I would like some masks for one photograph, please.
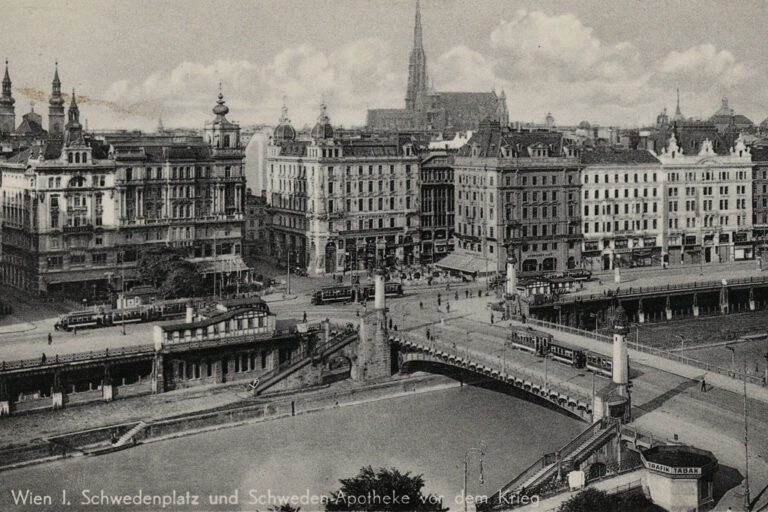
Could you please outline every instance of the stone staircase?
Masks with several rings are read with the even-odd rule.
[[[120,447],[124,445],[132,439],[136,435],[148,425],[143,421],[141,421],[136,425],[120,437],[113,445],[113,447]]]

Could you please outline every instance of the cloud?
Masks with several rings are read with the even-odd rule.
[[[592,28],[585,25],[573,14],[551,16],[539,11],[530,12],[523,9],[517,11],[512,21],[503,21],[490,33],[490,47],[498,51],[504,69],[510,72],[522,73],[529,77],[534,76],[561,79],[577,79],[597,76],[610,79],[630,72],[639,61],[639,53],[633,44],[626,42],[607,44],[594,35]]]
[[[258,66],[246,60],[219,60],[209,64],[185,60],[169,71],[152,74],[139,81],[121,79],[113,82],[103,94],[104,100],[117,105],[143,105],[143,109],[126,122],[152,128],[161,115],[166,126],[199,126],[212,115],[209,111],[215,103],[219,80],[223,81],[223,91],[230,110],[230,117],[244,124],[277,122],[281,105],[286,101],[294,126],[312,125],[319,112],[319,104],[323,100],[327,101],[329,114],[335,124],[364,124],[366,109],[384,106],[398,107],[402,104],[406,70],[394,66],[390,45],[374,37],[353,42],[327,53],[305,44],[288,47],[276,54],[266,65]]]
[[[752,71],[748,65],[737,61],[736,57],[728,50],[719,50],[712,44],[707,43],[695,46],[683,51],[672,50],[659,64],[659,71],[664,74],[681,75],[688,79],[698,82],[705,80],[704,84],[713,81],[726,86],[733,86],[752,76]]]

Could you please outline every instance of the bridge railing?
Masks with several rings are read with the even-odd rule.
[[[744,380],[745,376],[744,372],[728,369],[677,353],[664,350],[635,342],[627,339],[628,347],[639,352],[646,353],[704,370],[740,380]],[[607,335],[537,319],[528,319],[525,321],[529,324],[596,340],[607,343],[612,343],[612,337]],[[746,381],[757,385],[765,385],[762,377],[757,375],[746,374]]]
[[[57,354],[51,356],[44,359],[42,357],[36,358],[0,362],[0,371],[6,371],[39,367],[54,366],[59,364],[110,358],[117,357],[150,353],[154,352],[154,344],[138,345],[93,351],[65,354],[61,355]]]
[[[664,292],[689,291],[718,288],[722,287],[722,280],[708,280],[696,282],[636,287],[631,286],[622,288],[619,284],[615,290],[608,289],[607,293],[601,293],[581,294],[575,295],[565,294],[553,296],[552,301],[542,305],[569,303],[580,301],[603,300],[609,298],[649,294]],[[768,283],[768,276],[753,276],[743,278],[727,279],[727,287],[762,284]]]

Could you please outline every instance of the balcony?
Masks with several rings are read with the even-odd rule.
[[[65,235],[70,234],[77,234],[92,233],[94,229],[94,226],[89,224],[90,225],[70,226],[63,226],[63,232]]]

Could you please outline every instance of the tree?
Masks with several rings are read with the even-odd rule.
[[[326,511],[420,511],[443,512],[449,510],[443,507],[438,497],[432,494],[424,495],[422,489],[425,483],[422,474],[412,476],[410,472],[402,473],[395,469],[380,468],[375,471],[370,465],[361,469],[358,475],[354,477],[340,480],[341,486],[339,491],[333,492],[326,506]]]
[[[289,504],[283,504],[281,505],[276,505],[270,508],[268,512],[300,512],[301,508],[302,507],[295,507]]]
[[[137,267],[138,276],[142,283],[150,285],[156,288],[167,278],[170,273],[181,265],[188,264],[181,252],[175,249],[168,247],[144,249],[139,256]]]
[[[185,261],[186,264],[181,264],[169,273],[158,289],[158,294],[164,299],[168,299],[190,297],[195,297],[201,295],[204,289],[199,272],[192,266]]]
[[[615,512],[617,509],[617,500],[603,491],[600,491],[592,488],[588,488],[578,493],[563,504],[558,512]]]
[[[202,281],[198,267],[185,259],[185,254],[178,250],[168,247],[149,249],[142,251],[138,260],[137,269],[139,280],[144,284],[150,285],[157,289],[161,298],[166,299],[198,296],[204,292]]]

